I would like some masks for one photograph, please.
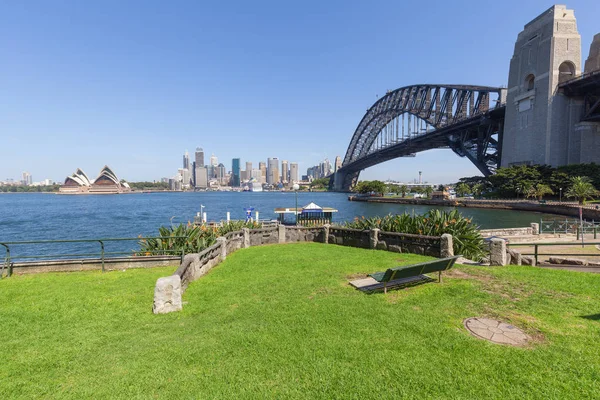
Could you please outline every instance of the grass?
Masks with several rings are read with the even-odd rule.
[[[527,398],[556,399],[597,397],[600,368],[598,341],[600,334],[600,275],[514,266],[501,268],[459,267],[445,278],[445,284],[430,283],[387,293],[364,294],[348,286],[347,279],[401,264],[422,261],[425,257],[318,244],[293,244],[240,250],[188,288],[183,312],[161,315],[150,314],[155,280],[172,272],[173,267],[119,272],[52,273],[13,277],[0,281],[0,327],[2,334],[0,390],[1,399],[24,398],[142,398],[295,398],[308,399],[355,398]],[[521,327],[535,339],[527,348],[506,347],[485,342],[466,333],[462,320],[472,316],[496,317]]]

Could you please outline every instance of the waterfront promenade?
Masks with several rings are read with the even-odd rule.
[[[548,214],[562,215],[570,217],[579,217],[579,210],[581,206],[584,220],[585,219],[600,221],[600,205],[594,204],[589,204],[580,206],[577,202],[563,201],[544,201],[515,199],[499,200],[477,199],[468,199],[464,198],[445,200],[412,198],[361,196],[352,195],[347,198],[352,202],[362,202],[382,204],[390,204],[424,206],[451,207],[457,207],[487,209],[509,210],[533,212]]]

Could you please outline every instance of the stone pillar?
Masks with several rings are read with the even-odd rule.
[[[495,238],[491,240],[490,249],[490,266],[503,266],[507,264],[507,257],[506,244],[505,240],[499,238]]]
[[[242,248],[249,248],[250,246],[250,232],[249,228],[242,228],[243,234],[243,239]]]
[[[323,235],[323,243],[327,244],[328,243],[329,235],[329,230],[330,226],[329,224],[325,224],[323,227],[324,234]]]
[[[280,224],[279,226],[278,224],[278,243],[280,244],[284,244],[286,241],[286,237],[285,239],[286,233],[285,225]]]
[[[448,234],[442,234],[440,242],[440,257],[443,258],[452,257],[454,256],[453,243],[453,239],[452,235]]]
[[[170,312],[179,311],[182,309],[182,299],[181,280],[179,275],[172,275],[167,277],[162,277],[157,280],[154,293],[153,312],[155,314],[170,313]]]
[[[539,224],[537,223],[531,223],[530,225],[532,230],[532,234],[534,235],[538,235],[540,234],[539,229]]]
[[[223,261],[226,259],[227,251],[227,239],[224,237],[219,237],[215,240],[218,241],[216,242],[221,244],[221,261]]]
[[[376,228],[369,230],[370,247],[371,249],[375,249],[377,248],[378,238],[378,234],[380,230],[381,229]]]

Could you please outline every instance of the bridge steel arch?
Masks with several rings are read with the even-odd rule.
[[[421,84],[399,88],[389,92],[369,108],[354,132],[343,161],[342,167],[331,176],[330,188],[339,191],[349,191],[356,183],[361,170],[394,158],[413,155],[418,152],[438,148],[449,148],[462,157],[467,157],[486,176],[492,174],[500,162],[502,125],[505,110],[504,101],[506,90],[501,88],[466,85],[445,85]],[[426,125],[424,132],[419,131],[400,137],[397,130],[395,137],[385,133],[391,124],[405,114],[414,117]]]

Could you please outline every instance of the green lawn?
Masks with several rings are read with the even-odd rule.
[[[259,247],[238,251],[204,277],[191,284],[184,296],[183,312],[155,316],[151,312],[153,288],[157,278],[172,273],[173,268],[100,272],[59,273],[16,276],[0,281],[0,327],[3,338],[0,353],[0,399],[23,398],[124,398],[196,399],[279,398],[421,398],[529,398],[552,399],[592,398],[600,396],[600,275],[512,266],[501,268],[458,267],[442,284],[430,283],[388,293],[364,294],[347,285],[349,277],[421,260],[425,257],[310,243]],[[485,342],[469,335],[461,324],[469,316],[491,316],[516,324],[535,338],[535,343],[527,348],[506,347]]]

